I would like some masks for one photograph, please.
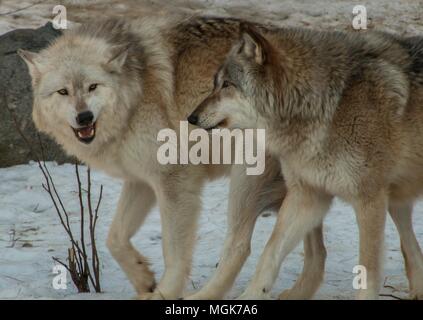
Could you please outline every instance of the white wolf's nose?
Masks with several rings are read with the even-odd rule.
[[[81,126],[85,126],[91,124],[94,118],[94,116],[92,112],[90,111],[85,111],[83,112],[78,114],[76,118],[76,122]]]

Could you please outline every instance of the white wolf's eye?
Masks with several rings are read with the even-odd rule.
[[[60,95],[68,95],[68,93],[67,89],[64,88],[57,91]]]
[[[89,92],[91,92],[95,90],[96,90],[96,89],[98,85],[99,84],[91,84],[89,87]]]

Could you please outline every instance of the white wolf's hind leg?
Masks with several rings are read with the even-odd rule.
[[[149,212],[155,203],[155,196],[153,190],[146,184],[142,182],[125,182],[121,194],[118,205],[117,211],[110,229],[107,241],[107,245],[112,255],[117,261],[134,287],[137,293],[139,294],[153,290],[155,285],[154,276],[149,269],[147,260],[134,248],[130,241],[131,237],[137,232]]]
[[[322,282],[324,277],[326,254],[323,237],[323,225],[320,225],[309,232],[304,240],[304,265],[302,273],[292,288],[284,291],[279,297],[279,299],[286,300],[298,300],[311,299],[314,295]]]
[[[409,282],[410,292],[410,297],[413,299],[423,300],[423,257],[421,249],[415,235],[412,225],[412,204],[396,205],[391,204],[389,208],[389,212],[396,226],[400,236],[401,242],[401,247],[405,263],[405,268]]]

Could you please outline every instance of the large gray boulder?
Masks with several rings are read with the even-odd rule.
[[[53,28],[51,23],[49,23],[38,29],[21,29],[15,30],[0,36],[0,167],[6,167],[14,165],[27,163],[31,160],[36,160],[35,156],[31,153],[30,149],[20,135],[16,127],[14,118],[16,119],[21,130],[36,151],[40,154],[37,132],[34,126],[31,115],[32,107],[32,94],[30,77],[27,68],[25,64],[16,52],[20,48],[36,52],[47,46],[53,39],[61,34],[61,32]],[[57,144],[44,135],[40,135],[44,149],[45,160],[54,160],[60,163],[71,161]],[[14,116],[10,113],[13,112]]]

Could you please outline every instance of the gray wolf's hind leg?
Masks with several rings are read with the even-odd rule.
[[[355,209],[359,230],[360,245],[359,254],[359,264],[366,268],[367,280],[367,287],[358,290],[357,298],[362,299],[371,300],[378,299],[380,290],[383,267],[383,257],[384,241],[387,204],[387,194],[382,190],[378,194],[357,199],[353,204]]]
[[[398,205],[390,204],[389,208],[389,212],[396,226],[400,236],[402,253],[404,258],[406,271],[409,282],[410,292],[410,297],[413,299],[423,300],[423,257],[422,252],[412,227],[412,211],[413,205],[411,204]]]

